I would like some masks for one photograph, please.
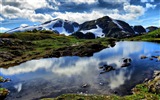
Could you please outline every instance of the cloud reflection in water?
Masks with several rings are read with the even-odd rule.
[[[54,78],[56,78],[56,76],[64,76],[69,78],[72,77],[76,76],[80,76],[80,77],[82,81],[94,85],[96,81],[97,83],[98,77],[100,77],[104,78],[104,83],[106,80],[109,84],[110,88],[114,89],[124,84],[126,82],[124,81],[130,80],[131,76],[133,72],[133,69],[124,68],[120,68],[121,64],[120,59],[122,59],[124,57],[134,57],[131,55],[136,55],[137,59],[141,54],[146,53],[144,54],[150,53],[150,50],[148,48],[149,45],[144,43],[145,42],[120,42],[113,48],[111,48],[105,49],[98,53],[95,53],[93,57],[69,57],[51,58],[47,59],[35,60],[29,61],[18,66],[7,68],[9,69],[2,69],[1,67],[1,72],[2,74],[7,76],[8,75],[14,76],[24,74],[36,73],[38,70],[43,69],[42,78],[44,78],[43,75],[43,74],[52,73]],[[99,76],[99,74],[101,70],[98,69],[100,63],[103,63],[101,62],[111,65],[117,69],[116,71],[112,71]],[[77,82],[76,82],[74,83],[79,83]],[[106,77],[107,75],[107,79]]]

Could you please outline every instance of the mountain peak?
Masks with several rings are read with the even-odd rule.
[[[59,18],[54,19],[49,21],[47,21],[39,25],[30,26],[26,25],[28,26],[19,27],[8,31],[6,33],[22,32],[25,31],[31,31],[35,29],[38,30],[46,30],[55,31],[58,33],[56,34],[61,34],[70,35],[75,32],[83,32],[85,34],[89,32],[90,32],[94,33],[96,37],[110,37],[119,38],[131,36],[140,34],[144,33],[157,29],[156,27],[149,27],[146,29],[142,27],[144,26],[139,25],[131,27],[129,24],[124,21],[120,20],[113,19],[108,16],[104,16],[104,17],[99,18],[95,20],[93,20],[87,21],[81,24],[81,25],[76,22],[71,21]]]
[[[47,21],[39,25],[29,26],[22,27],[18,27],[18,28],[7,31],[6,33],[22,32],[25,31],[31,31],[35,29],[38,30],[47,30],[56,31],[61,34],[69,35],[74,32],[78,30],[79,26],[80,25],[76,22],[74,22],[67,20],[58,18],[56,19],[52,19],[54,20]]]

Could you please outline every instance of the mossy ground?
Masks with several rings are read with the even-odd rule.
[[[14,58],[12,59],[5,59],[1,57],[0,58],[0,67],[2,67],[6,68],[12,66],[17,65],[23,62],[33,59],[39,59],[45,57],[50,57],[51,53],[52,54],[61,48],[63,49],[66,47],[74,47],[71,49],[75,49],[79,47],[80,46],[86,47],[85,50],[87,50],[87,48],[89,45],[96,44],[103,45],[104,48],[108,47],[108,46],[113,39],[106,38],[88,39],[78,39],[72,36],[69,36],[59,35],[55,33],[48,31],[37,31],[35,32],[26,32],[10,34],[0,34],[0,38],[6,38],[12,40],[12,45],[10,45],[6,44],[6,45],[0,47],[0,53],[4,53],[8,55],[8,56],[11,55],[13,56],[8,58]],[[73,50],[73,52],[75,51],[77,50]],[[89,48],[88,49],[89,51]]]
[[[13,65],[23,63],[21,62],[27,61],[33,59],[43,58],[45,56],[52,53],[56,50],[62,48],[72,46],[86,46],[86,47],[91,43],[100,44],[104,46],[104,47],[108,47],[108,46],[112,40],[113,39],[105,38],[101,38],[88,40],[82,39],[78,39],[74,37],[70,36],[67,37],[63,35],[59,35],[51,32],[45,31],[39,31],[35,32],[28,32],[9,34],[0,34],[0,38],[7,38],[15,40],[20,40],[23,42],[23,45],[11,46],[4,46],[0,47],[0,52],[4,52],[11,53],[17,49],[21,51],[17,52],[14,52],[15,54],[16,55],[16,53],[20,53],[20,56],[15,56],[16,57],[12,60],[4,61],[3,60],[1,57],[0,66],[0,67],[4,67],[6,68]],[[137,85],[133,90],[134,94],[122,97],[114,95],[89,95],[69,94],[65,94],[60,96],[56,98],[52,98],[42,99],[45,100],[160,100],[160,94],[150,93],[146,84],[139,84],[141,85]],[[153,41],[160,42],[160,29],[157,30],[152,32],[151,32],[148,34],[143,35],[130,38],[126,38],[125,40],[142,41]],[[23,49],[18,49],[20,48],[25,48]],[[16,41],[15,42],[16,45]]]

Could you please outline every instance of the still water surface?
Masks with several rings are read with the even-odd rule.
[[[0,68],[0,75],[12,79],[12,81],[3,85],[4,87],[8,88],[11,92],[7,99],[8,100],[29,100],[38,99],[44,97],[54,97],[58,96],[62,94],[71,93],[99,94],[113,94],[115,93],[119,95],[124,95],[132,93],[130,90],[137,84],[143,82],[146,78],[150,78],[154,70],[160,70],[160,62],[157,62],[157,59],[155,58],[152,60],[148,59],[152,56],[156,56],[160,55],[160,44],[148,42],[130,42],[124,41],[126,42],[120,42],[116,43],[115,47],[105,49],[95,54],[91,57],[83,57],[71,56],[56,58],[52,58],[36,60],[29,61],[16,66],[6,69]],[[100,74],[103,70],[98,68],[105,64],[113,66],[116,70]],[[131,66],[121,68],[122,62],[122,58],[132,58]],[[141,55],[145,55],[149,58],[141,60],[140,58]]]

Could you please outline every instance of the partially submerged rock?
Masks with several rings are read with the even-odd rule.
[[[153,60],[153,58],[150,58],[150,60]]]
[[[130,63],[125,63],[120,66],[122,67],[127,67],[131,65]]]
[[[144,59],[148,58],[146,57],[148,56],[143,55],[139,58]]]
[[[9,90],[4,88],[0,88],[0,98],[5,98],[9,93]],[[2,100],[3,100],[4,99],[2,99]]]
[[[9,93],[10,91],[8,89],[2,88],[0,86],[0,100],[4,100]],[[11,80],[7,78],[8,79],[4,79],[4,78],[0,76],[0,83],[8,82],[11,81]]]
[[[158,56],[150,56],[153,58],[158,58]]]
[[[157,60],[160,61],[160,56],[158,56]]]
[[[131,61],[131,58],[122,58],[124,63],[131,63],[132,59]]]
[[[4,78],[0,76],[0,83],[5,82],[10,82],[11,80],[7,78],[8,79],[4,79]]]
[[[112,66],[108,65],[104,64],[106,65],[104,65],[100,67],[98,67],[104,71],[99,74],[102,74],[106,72],[108,72],[116,69]]]
[[[84,84],[80,87],[85,88],[89,87],[89,84]]]
[[[130,66],[132,61],[131,58],[122,58],[122,63],[121,67],[126,67]]]

